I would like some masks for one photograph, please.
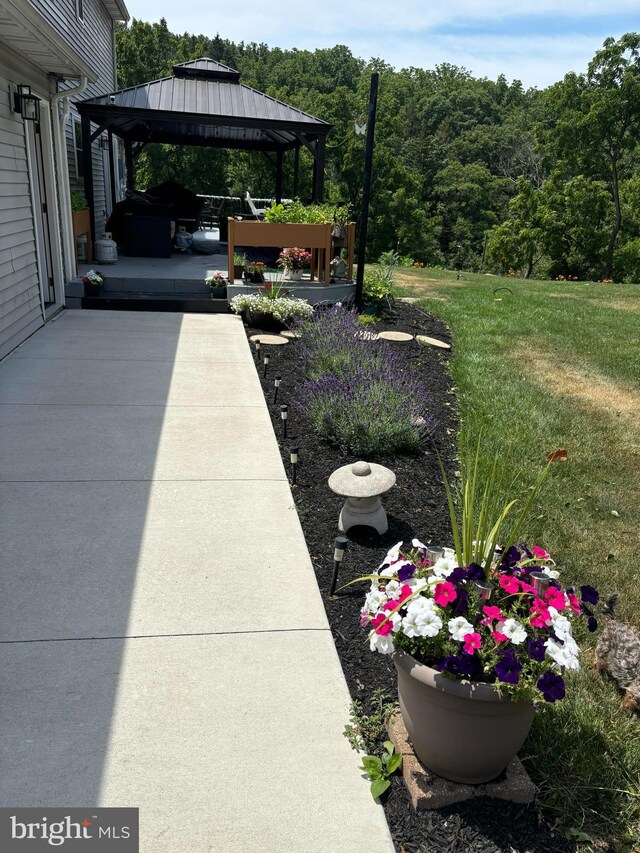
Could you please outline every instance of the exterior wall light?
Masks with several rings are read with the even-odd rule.
[[[36,95],[32,94],[30,85],[24,84],[18,84],[16,93],[14,95],[14,112],[20,113],[24,121],[40,122],[40,100]]]

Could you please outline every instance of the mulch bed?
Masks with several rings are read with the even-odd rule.
[[[290,471],[289,447],[299,446],[298,483],[292,490],[340,660],[352,696],[368,707],[368,699],[375,688],[384,688],[391,698],[397,696],[395,667],[387,657],[370,652],[363,629],[359,625],[359,615],[367,585],[355,585],[329,599],[333,565],[333,539],[338,535],[337,520],[343,500],[328,489],[327,480],[334,469],[357,460],[314,434],[308,423],[291,404],[297,387],[303,379],[294,342],[286,346],[267,348],[271,357],[266,380],[260,363],[259,374],[285,466]],[[449,545],[450,529],[445,497],[435,452],[436,447],[449,473],[456,470],[458,415],[448,367],[449,352],[408,344],[385,342],[387,346],[400,348],[431,392],[432,416],[438,422],[432,440],[420,456],[367,459],[387,466],[396,473],[397,485],[382,498],[390,526],[384,537],[362,526],[348,532],[349,544],[341,570],[338,586],[376,569],[389,547],[401,540],[408,542],[415,536],[427,543]],[[534,808],[481,798],[441,810],[415,815],[399,773],[395,775],[384,809],[397,850],[406,853],[463,853],[496,853],[565,851],[575,848],[540,822]],[[425,334],[451,343],[451,335],[442,322],[411,304],[398,302],[371,331],[394,330]],[[283,440],[280,407],[284,403],[289,404],[288,438]],[[282,376],[277,406],[273,404],[275,374]],[[248,336],[267,330],[247,328]]]

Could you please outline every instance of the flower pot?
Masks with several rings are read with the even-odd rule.
[[[249,309],[248,314],[248,322],[250,326],[273,331],[281,331],[287,328],[286,324],[278,319],[272,314],[264,312],[259,312]]]
[[[283,276],[285,280],[290,281],[301,281],[303,276],[303,269],[293,270],[289,269],[285,267],[283,271]]]
[[[264,274],[260,273],[251,273],[245,271],[244,275],[247,282],[257,284],[264,284],[265,279],[264,278]]]
[[[92,284],[83,283],[83,291],[84,297],[100,297],[103,287],[102,283],[98,285]]]
[[[531,702],[514,702],[505,696],[501,697],[492,685],[451,679],[418,661],[400,649],[392,653],[398,676],[398,691],[402,716],[416,754],[422,763],[437,775],[455,782],[473,784],[489,782],[499,776],[524,743],[534,718],[534,708]]]
[[[241,279],[243,278],[244,270],[244,266],[240,265],[236,266],[234,265],[233,269],[234,273],[234,279]]]
[[[226,294],[226,285],[220,286],[209,286],[210,294],[212,299],[221,299],[225,298]]]

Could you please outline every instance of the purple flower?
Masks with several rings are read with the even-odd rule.
[[[468,577],[468,573],[465,569],[460,567],[457,567],[448,575],[447,580],[455,585],[458,585]]]
[[[485,574],[482,568],[479,564],[475,563],[470,563],[467,570],[467,575],[470,580],[485,580]]]
[[[457,596],[453,606],[453,611],[454,615],[465,615],[468,611],[468,595],[467,590],[461,587],[456,587]]]
[[[545,656],[545,645],[543,640],[538,638],[538,639],[527,638],[524,645],[527,652],[532,659],[539,662],[543,661]]]
[[[531,550],[527,547],[526,543],[519,543],[518,548],[523,552],[524,556],[528,559],[532,559],[534,555],[533,554]]]
[[[495,666],[496,674],[501,682],[514,685],[518,684],[522,667],[512,650],[507,650],[501,654],[501,658]]]
[[[594,633],[597,629],[598,625],[597,621],[594,616],[590,616],[588,619],[587,626],[589,631]]]
[[[416,569],[415,565],[409,563],[405,563],[397,572],[397,576],[399,581],[406,581],[414,575]]]
[[[436,668],[443,672],[447,672],[454,676],[471,678],[479,673],[479,665],[476,656],[464,655],[452,655],[440,659],[436,664]]]
[[[502,556],[502,563],[506,563],[509,567],[513,567],[518,562],[521,557],[520,551],[516,547],[512,545]]]
[[[563,679],[558,675],[548,669],[537,682],[537,686],[546,701],[551,703],[563,699],[565,695],[565,685]]]
[[[582,601],[593,605],[597,605],[599,600],[599,595],[597,591],[594,587],[587,585],[580,587],[580,590]]]

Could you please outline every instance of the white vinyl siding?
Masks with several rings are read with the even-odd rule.
[[[43,324],[37,266],[35,239],[28,175],[24,123],[20,115],[13,112],[7,99],[0,99],[0,359]],[[0,65],[0,88],[7,93],[10,83],[15,89],[15,82]]]

